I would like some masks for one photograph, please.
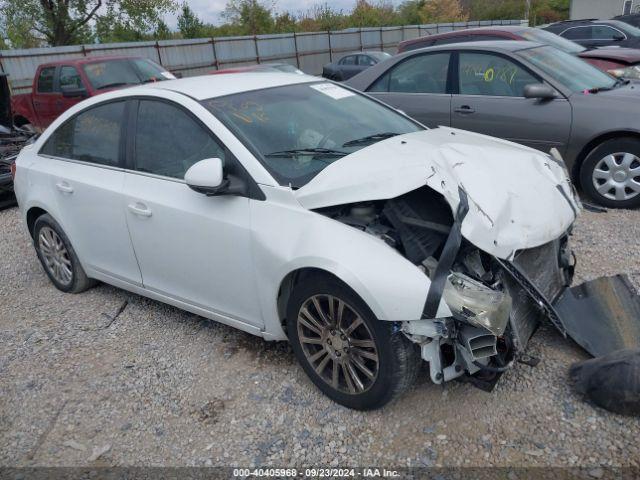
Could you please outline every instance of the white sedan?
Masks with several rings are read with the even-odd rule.
[[[56,287],[65,292],[79,293],[100,281],[161,301],[271,340],[289,340],[300,363],[313,382],[328,396],[349,408],[379,408],[412,384],[422,360],[428,361],[432,381],[439,383],[463,376],[481,385],[491,384],[525,346],[541,315],[552,311],[536,308],[556,298],[570,281],[571,267],[567,235],[579,208],[560,160],[512,143],[449,128],[428,129],[395,110],[364,95],[315,77],[282,73],[241,73],[232,75],[197,77],[141,86],[100,95],[77,104],[55,121],[35,143],[23,149],[16,163],[15,190],[23,218],[45,272]],[[537,282],[537,295],[528,288],[527,278]]]

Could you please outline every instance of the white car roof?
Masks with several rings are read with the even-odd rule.
[[[274,87],[313,82],[322,80],[318,77],[282,72],[248,72],[244,73],[232,73],[216,75],[206,75],[153,83],[127,89],[128,93],[135,94],[136,88],[150,88],[166,90],[182,93],[198,100],[224,96],[236,93]]]

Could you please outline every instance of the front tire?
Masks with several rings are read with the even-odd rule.
[[[412,343],[400,332],[394,329],[394,322],[380,321],[357,294],[341,281],[328,275],[314,275],[301,281],[293,290],[287,310],[287,331],[296,357],[311,380],[329,398],[349,408],[364,410],[380,408],[403,392],[415,381],[420,365],[420,354],[418,346]]]
[[[34,245],[39,259],[47,275],[56,288],[66,293],[79,293],[95,285],[96,281],[87,277],[69,240],[59,224],[48,214],[44,214],[36,219],[33,231]]]
[[[640,206],[640,141],[634,138],[616,138],[604,142],[594,149],[585,159],[580,170],[580,183],[585,193],[597,203],[610,208],[631,208]]]

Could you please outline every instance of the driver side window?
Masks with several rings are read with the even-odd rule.
[[[209,158],[219,158],[224,162],[224,147],[218,143],[208,131],[183,110],[166,102],[149,100],[143,100],[139,102],[135,140],[135,170],[168,177],[182,179],[189,168],[198,161]]]

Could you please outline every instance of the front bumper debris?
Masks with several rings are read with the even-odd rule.
[[[617,350],[640,348],[640,299],[626,275],[616,275],[611,277],[601,277],[565,290],[556,301],[554,307],[567,334],[590,354],[596,357],[603,356]]]

